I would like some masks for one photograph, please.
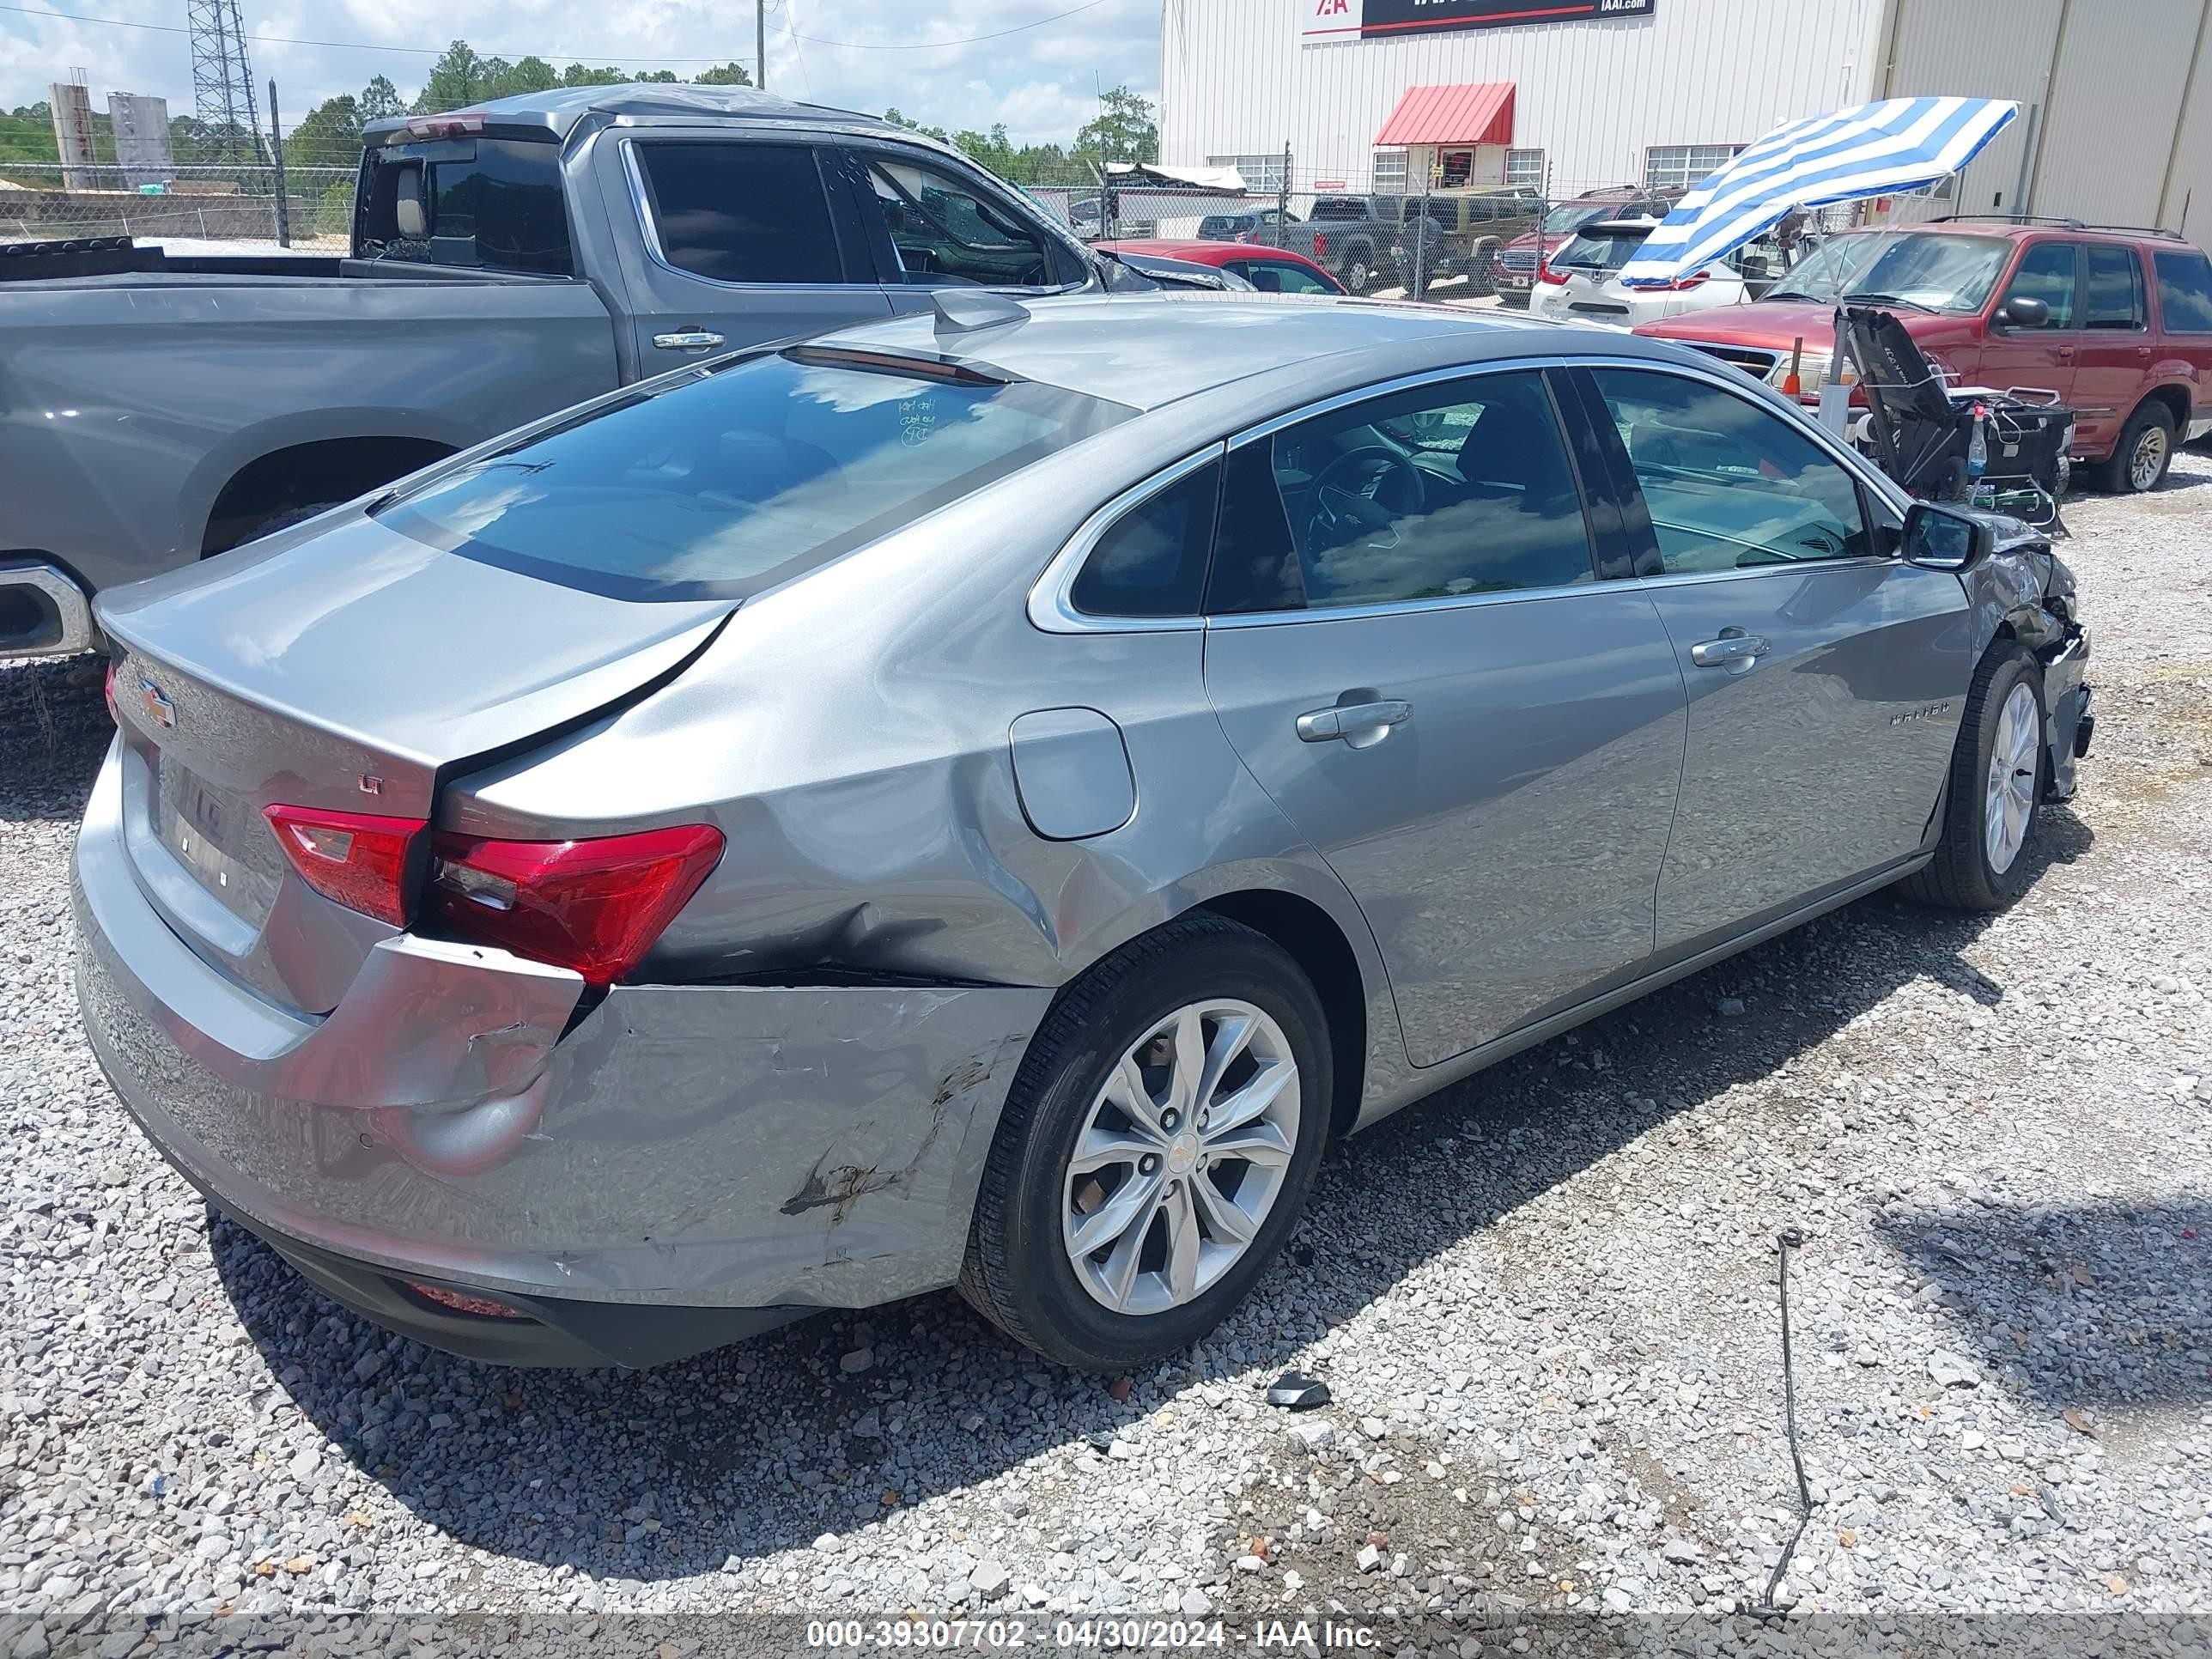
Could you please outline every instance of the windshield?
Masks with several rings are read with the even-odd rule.
[[[1618,203],[1593,205],[1568,204],[1553,209],[1545,217],[1542,227],[1545,233],[1563,234],[1604,217],[1620,206]]]
[[[1552,257],[1550,263],[1555,268],[1572,267],[1589,270],[1613,271],[1620,269],[1636,254],[1650,234],[1650,228],[1594,228],[1577,234],[1564,248]]]
[[[1843,299],[1878,296],[1932,311],[1962,313],[1978,311],[1985,301],[2009,255],[2011,244],[2003,239],[1966,234],[1862,231],[1836,236],[1815,249],[1766,295],[1768,299],[1798,298],[1826,303]]]
[[[541,436],[440,477],[377,511],[378,520],[403,534],[454,553],[585,590],[633,599],[742,599],[895,530],[1129,416],[1127,407],[1033,382],[1003,383],[969,370],[830,348],[804,346],[746,361],[600,409]]]

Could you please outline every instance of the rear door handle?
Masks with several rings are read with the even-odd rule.
[[[1342,739],[1364,747],[1356,739],[1380,736],[1384,731],[1411,718],[1411,702],[1394,698],[1362,703],[1334,706],[1299,714],[1295,724],[1297,738],[1305,742],[1322,742]]]
[[[712,349],[724,345],[726,337],[722,333],[700,329],[694,329],[657,334],[653,337],[653,344],[659,349],[671,350],[691,350]]]
[[[1691,650],[1692,661],[1697,665],[1704,667],[1720,667],[1748,666],[1752,661],[1768,652],[1771,647],[1765,639],[1737,632],[1724,634],[1721,638],[1695,644]]]
[[[2074,362],[2075,355],[2075,349],[2070,346],[2059,346],[2055,349],[2054,355],[2057,362],[2063,364]]]

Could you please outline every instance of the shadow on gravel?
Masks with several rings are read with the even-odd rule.
[[[2212,1202],[2136,1206],[2001,1207],[1965,1213],[1919,1214],[1877,1221],[1876,1230],[1899,1253],[1944,1287],[1955,1320],[1998,1383],[2054,1408],[2212,1405]]]
[[[318,1294],[255,1238],[218,1218],[211,1231],[222,1282],[267,1364],[301,1411],[409,1508],[468,1545],[494,1553],[638,1581],[683,1577],[866,1527],[892,1507],[985,1480],[1030,1459],[1139,1419],[1188,1382],[1251,1370],[1267,1377],[1434,1255],[1701,1101],[1771,1073],[1917,978],[1933,976],[1989,1006],[2007,994],[1962,959],[1984,920],[1929,913],[1885,893],[1869,898],[1448,1089],[1335,1150],[1286,1259],[1205,1346],[1137,1376],[1126,1401],[1114,1400],[1104,1379],[1054,1370],[1007,1340],[949,1293],[857,1315],[836,1313],[684,1363],[644,1374],[499,1371],[458,1360],[360,1324]],[[2031,853],[2046,866],[2081,856],[2091,834],[2068,810],[2046,809]],[[870,1345],[873,1366],[848,1376],[840,1357]],[[1453,1140],[1477,1140],[1497,1158],[1450,1158]],[[1745,1000],[1741,1016],[1717,1016],[1723,996]]]
[[[80,816],[114,728],[102,698],[105,659],[89,657],[0,665],[0,820],[76,820]]]

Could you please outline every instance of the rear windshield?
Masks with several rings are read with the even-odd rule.
[[[1322,198],[1315,202],[1310,216],[1312,221],[1333,221],[1364,220],[1370,216],[1370,208],[1364,200],[1358,198]]]
[[[1648,228],[1613,230],[1592,229],[1578,233],[1562,250],[1552,256],[1550,262],[1554,268],[1569,267],[1610,271],[1620,270],[1640,249],[1650,233]]]
[[[435,547],[556,582],[622,599],[659,600],[746,597],[879,537],[1131,416],[1127,407],[1036,383],[988,380],[929,362],[866,357],[829,347],[795,347],[613,404],[523,444],[441,476],[379,511],[381,523]]]
[[[574,268],[556,144],[501,139],[466,138],[372,149],[367,153],[356,225],[356,252],[364,258],[385,258],[556,276],[572,275]],[[420,199],[422,223],[403,228],[400,204],[403,195]]]

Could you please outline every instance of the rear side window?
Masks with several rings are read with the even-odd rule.
[[[805,147],[727,143],[638,143],[635,149],[649,196],[648,208],[664,258],[679,270],[720,282],[773,284],[841,283],[845,276],[814,152]]]
[[[2087,284],[2083,326],[2097,330],[2141,330],[2147,326],[2144,285],[2140,262],[2133,251],[2123,246],[2092,244],[2087,248]]]
[[[1316,609],[1389,604],[1580,584],[1595,579],[1580,493],[1547,393],[1538,374],[1510,372],[1476,376],[1382,396],[1297,423],[1237,453],[1267,452],[1274,502],[1254,501],[1261,480],[1243,471],[1224,486],[1217,609]]]
[[[2212,260],[2194,249],[2183,252],[2158,252],[2154,256],[2162,327],[2168,333],[2212,333]]]
[[[558,147],[551,143],[482,138],[394,147],[371,152],[358,227],[361,255],[559,276],[572,275],[574,266],[561,178]],[[420,202],[423,222],[419,234],[402,227],[402,195]]]
[[[1129,416],[1128,408],[1036,382],[1005,383],[936,363],[801,345],[600,408],[551,431],[440,476],[379,511],[381,523],[434,547],[574,587],[631,599],[741,599],[897,529]]]
[[[1201,606],[1219,483],[1218,466],[1208,465],[1158,492],[1123,515],[1096,544],[1069,593],[1076,610],[1092,616],[1141,618],[1196,617]]]

